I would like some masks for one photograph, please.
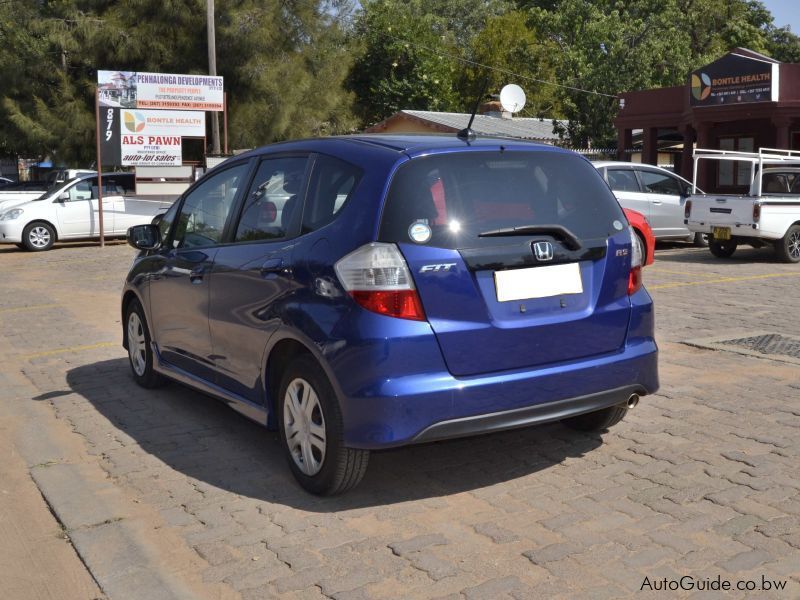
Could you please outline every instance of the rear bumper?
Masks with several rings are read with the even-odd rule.
[[[446,371],[402,377],[381,381],[357,396],[347,396],[342,402],[345,430],[345,444],[352,448],[377,449],[448,438],[465,436],[548,422],[625,402],[633,392],[643,396],[658,390],[657,349],[654,340],[639,338],[618,353],[537,369],[515,371],[467,378],[455,378]]]
[[[728,223],[708,221],[698,221],[684,220],[690,231],[697,233],[702,233],[711,234],[714,227],[726,227],[731,229],[731,236],[735,238],[757,238],[769,240],[776,240],[781,238],[785,234],[775,231],[764,230],[759,224],[749,223]]]
[[[635,394],[640,395],[645,393],[641,386],[632,385],[593,394],[518,409],[449,420],[437,423],[428,427],[414,437],[412,441],[419,443],[512,429],[555,421],[621,404]]]

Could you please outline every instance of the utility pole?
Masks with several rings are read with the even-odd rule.
[[[216,65],[215,38],[214,0],[206,0],[207,6],[208,55],[209,67],[209,75],[213,76],[217,76]],[[213,111],[211,120],[212,130],[212,154],[217,155],[221,154],[218,112]]]

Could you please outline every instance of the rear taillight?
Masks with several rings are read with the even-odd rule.
[[[753,211],[752,213],[754,222],[758,222],[760,220],[761,210],[761,204],[757,202],[753,204]]]
[[[688,199],[685,203],[684,215],[686,219],[689,219],[691,214],[692,201]]]
[[[425,314],[406,262],[396,245],[383,243],[371,243],[361,247],[339,260],[335,265],[335,271],[343,287],[360,306],[373,312],[393,317],[415,320],[425,320]]]
[[[641,240],[632,227],[629,230],[631,238],[631,268],[629,273],[628,288],[628,295],[632,295],[642,287],[642,269],[644,252],[642,246]]]

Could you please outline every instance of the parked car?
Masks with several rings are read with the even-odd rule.
[[[642,247],[643,253],[643,265],[648,265],[653,264],[655,256],[655,238],[651,228],[646,218],[642,213],[624,207],[623,211],[638,237]]]
[[[340,493],[356,485],[365,472],[370,450],[470,435],[560,420],[580,430],[603,430],[619,422],[640,397],[658,389],[657,349],[653,336],[653,305],[641,281],[642,247],[610,190],[590,163],[575,153],[550,146],[489,138],[466,143],[453,136],[352,136],[273,144],[228,160],[193,185],[157,223],[131,228],[128,243],[141,250],[128,275],[121,299],[123,339],[135,381],[152,389],[170,378],[218,398],[258,422],[277,429],[292,473],[304,488],[316,494]],[[287,197],[279,208],[274,197]]]
[[[47,176],[46,181],[49,186],[60,183],[63,183],[72,179],[86,175],[93,175],[97,173],[97,171],[90,169],[79,169],[61,168],[50,172]]]
[[[33,251],[49,250],[56,240],[90,239],[99,237],[99,208],[98,177],[90,175],[85,175],[63,183],[54,185],[33,200],[24,197],[13,200],[0,200],[0,243],[13,243],[22,248]],[[133,195],[135,184],[134,175],[127,173],[103,175],[102,179],[103,191],[104,232],[109,237],[123,237],[131,226],[150,222],[154,216],[168,209],[172,203],[138,198]]]
[[[757,152],[751,153],[739,152],[733,155],[726,151],[710,149],[697,149],[695,153],[695,172],[700,159],[739,163],[739,168],[752,174],[752,181],[748,193],[744,195],[704,194],[699,190],[687,200],[685,208],[685,222],[691,231],[711,236],[709,251],[718,258],[730,258],[739,245],[747,244],[755,248],[766,247],[774,251],[781,262],[800,263],[800,152],[777,149],[762,148]]]
[[[14,183],[13,180],[4,177],[0,177],[0,189],[4,188],[6,186]]]
[[[651,165],[637,163],[606,161],[600,161],[593,163],[609,185],[623,207],[635,210],[645,215],[657,241],[670,240],[687,241],[704,248],[708,242],[708,235],[691,233],[684,223],[684,210],[685,202],[691,192],[691,183],[666,169]]]

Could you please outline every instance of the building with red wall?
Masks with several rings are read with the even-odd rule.
[[[643,133],[642,163],[656,164],[660,139],[679,137],[683,142],[683,150],[675,165],[675,171],[688,179],[692,178],[692,153],[694,147],[745,151],[756,151],[760,148],[800,149],[800,64],[781,63],[751,50],[736,48],[719,59],[691,73],[683,86],[622,93],[620,97],[620,109],[614,123],[618,131],[618,150],[620,159],[624,161],[632,147],[632,131],[641,129]],[[702,161],[698,175],[698,185],[707,191],[738,193],[746,191],[750,175],[744,167],[730,163],[719,165],[714,161]]]

